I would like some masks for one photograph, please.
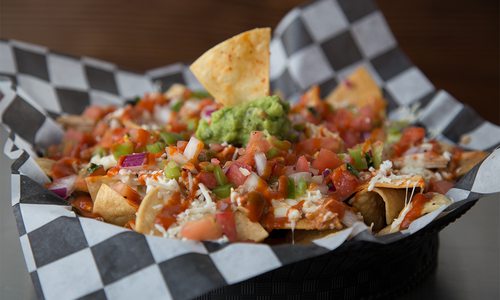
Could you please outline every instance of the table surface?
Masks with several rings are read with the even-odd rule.
[[[401,298],[406,299],[500,299],[500,293],[500,250],[500,233],[499,229],[500,205],[499,197],[483,198],[466,214],[441,232],[440,237],[439,261],[437,271],[420,286]],[[36,299],[33,287],[23,257],[16,226],[10,203],[10,160],[2,153],[0,157],[0,219],[0,299]],[[0,146],[5,142],[6,132],[0,128]]]

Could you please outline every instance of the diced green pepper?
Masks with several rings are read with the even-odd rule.
[[[280,151],[276,148],[272,147],[274,148],[271,148],[271,149],[267,151],[266,156],[269,160],[270,159],[274,158],[279,155]]]
[[[97,155],[101,157],[106,156],[106,152],[104,148],[98,146],[98,147],[95,148],[93,152],[93,155]]]
[[[179,112],[184,103],[183,101],[180,100],[176,101],[176,102],[172,104],[171,109],[176,112]]]
[[[157,142],[146,146],[147,151],[154,154],[163,152],[165,149],[165,145],[161,142]]]
[[[212,191],[219,199],[221,199],[226,198],[230,196],[231,189],[232,185],[230,184],[226,184],[215,187]]]
[[[175,162],[171,161],[166,165],[166,166],[164,169],[164,176],[170,179],[176,179],[180,177],[181,175],[181,170],[177,164]]]
[[[357,170],[356,169],[354,166],[349,163],[347,163],[346,166],[348,171],[352,173],[353,175],[358,176],[359,176],[359,171]]]
[[[382,163],[383,155],[384,144],[381,142],[376,142],[371,145],[372,152],[372,156],[373,164],[374,168],[378,169],[381,163]]]
[[[133,143],[129,141],[116,145],[113,151],[113,156],[117,159],[124,155],[132,154],[134,149]]]
[[[91,163],[89,167],[88,166],[87,171],[90,175],[91,174],[97,170],[97,169],[101,167],[102,166],[97,164]]]
[[[368,152],[364,155],[367,165],[368,168],[373,167],[374,167],[373,159],[371,155]]]
[[[296,190],[295,192],[297,197],[304,195],[308,187],[308,185],[304,178],[300,178],[297,184]]]
[[[358,170],[362,170],[367,169],[367,163],[363,155],[362,151],[361,146],[357,146],[354,148],[348,149],[348,152],[349,154],[353,160],[353,164]]]
[[[271,144],[275,147],[281,150],[283,150],[287,151],[291,147],[291,143],[288,141],[284,140],[282,141],[275,137],[271,137],[270,140]]]
[[[294,199],[296,197],[295,188],[295,184],[293,179],[292,178],[288,178],[287,187],[287,198]]]
[[[198,125],[198,121],[195,119],[189,119],[187,123],[187,129],[190,131],[194,131],[196,130]]]
[[[192,95],[192,97],[200,99],[209,98],[211,97],[209,93],[205,91],[201,91],[201,90],[199,91],[192,91],[191,97]]]
[[[216,165],[213,170],[213,172],[217,181],[218,185],[223,185],[227,184],[228,180],[226,176],[223,171],[219,165]]]
[[[182,137],[180,134],[167,132],[161,132],[160,134],[160,138],[168,145],[175,145],[177,142],[178,141],[182,139]]]

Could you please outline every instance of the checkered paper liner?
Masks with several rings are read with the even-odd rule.
[[[384,18],[372,1],[350,0],[322,0],[295,8],[286,15],[274,31],[271,47],[271,86],[293,101],[312,84],[319,84],[323,93],[327,93],[358,66],[365,66],[383,89],[391,117],[400,116],[411,105],[419,104],[420,110],[416,123],[424,126],[437,138],[470,149],[488,150],[493,153],[468,173],[448,194],[454,201],[449,207],[444,207],[413,222],[408,230],[383,237],[375,237],[366,231],[364,224],[359,223],[330,237],[319,239],[308,245],[284,245],[276,246],[242,243],[224,245],[208,242],[183,241],[147,236],[116,226],[75,215],[65,201],[43,187],[49,180],[34,161],[37,150],[60,141],[64,132],[53,118],[61,114],[80,114],[89,104],[107,104],[122,105],[128,100],[158,88],[165,91],[172,83],[182,83],[196,89],[201,87],[185,64],[176,64],[139,74],[121,69],[113,64],[86,57],[73,57],[50,51],[43,47],[12,40],[0,40],[0,118],[10,134],[4,147],[5,154],[15,161],[12,166],[12,204],[17,223],[24,256],[38,296],[49,299],[99,298],[120,299],[190,299],[219,287],[240,282],[286,265],[333,251],[348,239],[381,243],[390,243],[404,238],[422,229],[435,219],[487,194],[500,193],[500,183],[495,175],[500,169],[500,127],[485,121],[469,107],[459,102],[446,92],[435,88],[419,69],[414,66],[399,48]],[[468,144],[459,144],[462,134],[470,136]]]

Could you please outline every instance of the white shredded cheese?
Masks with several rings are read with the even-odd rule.
[[[447,161],[450,161],[452,156],[450,152],[446,151],[444,151],[442,155]]]
[[[145,181],[146,185],[146,193],[148,193],[153,188],[158,186],[168,191],[179,191],[180,189],[179,185],[175,179],[167,179],[163,176],[156,176],[154,177],[146,177]]]
[[[202,194],[205,199],[206,202],[212,203],[213,201],[210,195],[210,192],[203,183],[199,183],[198,185],[200,190]]]
[[[95,164],[98,165],[102,165],[105,170],[107,170],[111,168],[112,167],[116,166],[117,162],[113,155],[112,154],[107,156],[102,157],[98,155],[94,155],[91,159],[90,162]]]

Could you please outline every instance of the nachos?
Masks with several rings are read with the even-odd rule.
[[[131,229],[144,234],[183,239],[229,241],[264,241],[276,230],[297,230],[299,239],[304,241],[340,230],[360,221],[365,222],[374,233],[385,234],[406,229],[417,218],[451,202],[444,195],[457,179],[485,156],[483,152],[465,152],[459,148],[426,138],[426,130],[403,121],[389,121],[386,117],[386,103],[379,88],[366,69],[360,67],[324,99],[320,97],[320,88],[314,85],[293,106],[269,91],[269,52],[270,30],[266,28],[244,32],[210,49],[192,64],[191,70],[208,92],[195,91],[176,83],[165,93],[152,92],[121,108],[89,106],[82,115],[64,115],[58,120],[65,129],[63,143],[47,148],[45,157],[38,160],[40,166],[52,180],[48,188],[68,201],[79,214]]]

